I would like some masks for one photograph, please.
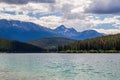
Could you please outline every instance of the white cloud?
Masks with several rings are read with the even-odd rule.
[[[38,23],[49,28],[53,29],[57,27],[63,23],[63,19],[61,17],[53,16],[45,16],[47,17],[43,17],[39,19],[40,20],[35,23]]]
[[[38,3],[34,4],[36,3],[29,3],[25,5],[19,5],[13,4],[9,5],[11,4],[1,3],[0,7],[0,11],[9,11],[22,12],[28,14],[26,13],[32,12],[36,13],[37,12],[50,12],[50,5],[49,4],[41,3],[42,4]]]
[[[120,16],[115,16],[117,15],[114,16],[110,18],[105,18],[102,20],[98,18],[96,18],[96,19],[90,16],[88,19],[91,24],[93,24],[93,26],[97,26],[99,24],[112,24],[114,27],[119,28],[120,28],[120,20],[117,18],[120,18]]]
[[[115,34],[120,33],[120,29],[107,29],[109,30],[101,29],[93,29],[101,33],[108,34],[108,35],[111,34]]]
[[[84,12],[85,8],[89,7],[89,6],[91,2],[91,0],[57,0],[55,5],[53,5],[54,11],[62,12],[64,17],[70,19],[72,19],[70,17],[71,17],[74,18],[72,16],[78,16],[78,17]],[[75,20],[77,18],[75,17],[74,17]],[[69,15],[70,15],[70,16],[69,16]]]

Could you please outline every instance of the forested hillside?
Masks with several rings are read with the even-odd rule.
[[[117,35],[113,35],[101,37],[97,38],[91,39],[80,41],[76,41],[75,43],[64,46],[59,47],[58,49],[59,51],[68,52],[119,52],[120,50],[120,34],[115,34]]]
[[[56,47],[65,45],[70,44],[76,41],[76,40],[66,38],[58,37],[55,37],[51,38],[45,38],[37,40],[35,40],[28,42],[28,43],[33,45],[39,47],[46,49],[51,49],[56,48]]]
[[[29,53],[42,52],[45,50],[41,48],[39,48],[37,47],[32,45],[20,42],[16,41],[8,40],[4,39],[0,39],[0,52],[13,53]]]

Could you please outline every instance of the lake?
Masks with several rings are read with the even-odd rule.
[[[120,54],[0,54],[0,80],[120,80]]]

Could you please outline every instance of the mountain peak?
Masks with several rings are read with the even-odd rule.
[[[79,37],[83,36],[82,37],[81,40],[93,38],[103,36],[103,34],[96,32],[98,31],[92,30],[86,30],[82,32],[80,32]]]
[[[55,29],[67,29],[64,25],[60,25],[60,26]]]
[[[66,32],[68,33],[73,32],[71,33],[78,32],[73,28],[68,28],[63,25],[61,25],[55,29],[55,31],[67,33]]]
[[[71,38],[69,37],[75,36],[79,33],[73,28],[68,28],[63,25],[62,25],[58,27],[54,30],[54,31],[65,36]]]

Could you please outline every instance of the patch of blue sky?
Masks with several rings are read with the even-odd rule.
[[[1,13],[9,14],[12,15],[16,15],[16,12],[14,11],[1,11]]]
[[[115,16],[111,14],[90,14],[90,16],[91,16],[96,20],[100,19],[98,20],[104,20],[106,18],[113,18]]]
[[[99,24],[93,27],[93,28],[98,29],[106,29],[104,30],[113,29],[117,29],[117,27],[113,26],[112,22],[111,24],[105,23],[107,24]]]
[[[62,16],[62,14],[58,12],[54,13],[44,13],[40,12],[42,13],[37,13],[29,12],[27,15],[31,17],[36,17],[38,19],[42,17],[49,16]]]
[[[100,15],[100,14],[96,16],[98,16],[100,20],[104,20],[106,18],[113,18],[114,16],[110,14],[104,14]]]

